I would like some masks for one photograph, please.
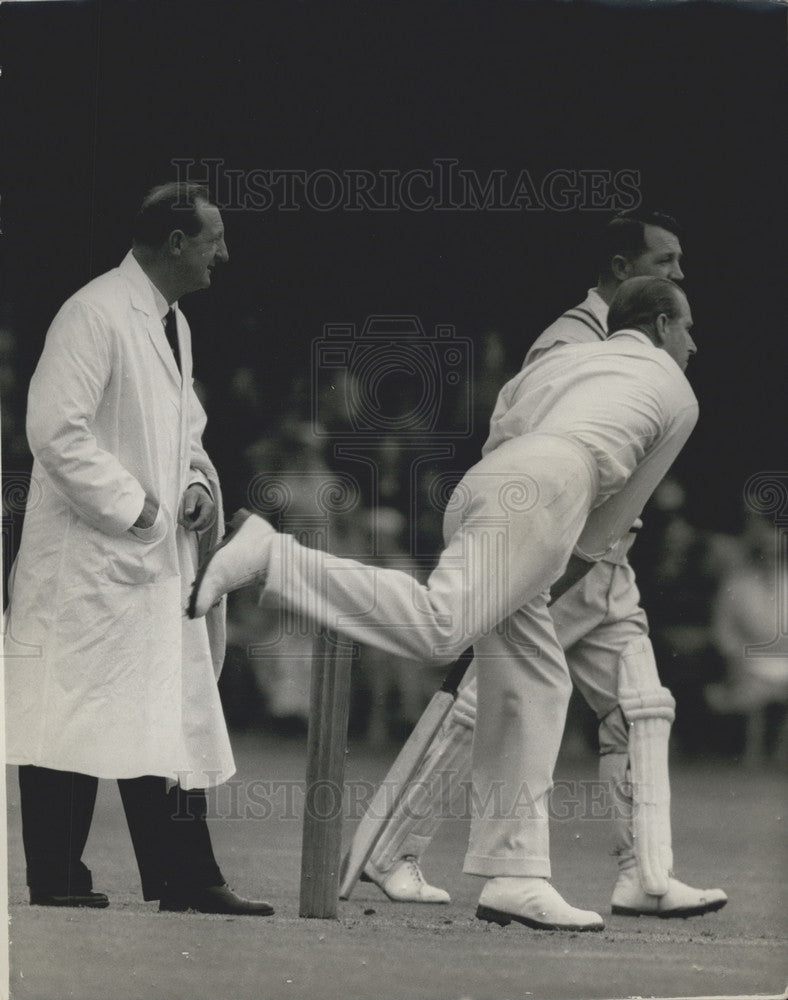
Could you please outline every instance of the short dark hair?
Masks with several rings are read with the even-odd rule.
[[[678,222],[671,216],[659,210],[653,209],[640,209],[619,213],[607,222],[601,236],[598,257],[598,272],[601,276],[608,277],[612,275],[611,264],[612,259],[619,254],[629,261],[634,260],[646,250],[645,235],[645,226],[650,225],[664,229],[680,238],[682,234]]]
[[[625,280],[619,287],[610,305],[608,316],[608,327],[609,335],[623,329],[641,329],[652,326],[659,315],[664,313],[671,321],[680,315],[683,293],[677,284],[668,278],[642,276]]]
[[[167,239],[172,231],[178,229],[191,236],[199,232],[202,224],[197,214],[197,206],[201,203],[211,204],[209,191],[205,186],[193,183],[171,182],[153,188],[144,198],[137,213],[134,223],[132,233],[134,244],[154,248],[160,247]]]

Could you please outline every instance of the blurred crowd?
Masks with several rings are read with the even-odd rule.
[[[374,564],[396,566],[425,580],[441,547],[442,509],[463,472],[478,458],[498,390],[513,373],[501,336],[490,331],[474,345],[472,362],[458,378],[443,379],[446,356],[431,349],[380,351],[379,364],[327,366],[280,388],[278,414],[271,420],[270,392],[253,366],[236,368],[224,387],[198,383],[196,387],[210,415],[206,443],[222,478],[227,511],[246,505],[309,544]],[[723,756],[751,763],[788,759],[788,626],[782,610],[788,598],[788,548],[773,520],[746,509],[738,534],[721,534],[690,522],[683,485],[669,475],[651,499],[632,555],[663,681],[677,697],[674,745],[686,754]],[[258,588],[232,593],[228,611],[228,653],[220,686],[229,723],[236,728],[300,735],[306,732],[313,633],[312,623],[261,603]],[[375,747],[403,739],[440,683],[442,673],[362,647],[355,661],[350,731]],[[14,331],[0,324],[0,396],[2,416],[4,584],[18,541],[31,461],[24,433],[25,385],[20,385]],[[569,739],[594,746],[597,728],[580,698],[570,705]]]

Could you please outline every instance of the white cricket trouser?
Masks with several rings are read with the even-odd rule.
[[[472,821],[465,871],[472,874],[550,876],[547,797],[562,736],[572,681],[546,605],[546,589],[561,575],[598,493],[598,472],[591,454],[569,437],[538,433],[509,440],[485,457],[464,476],[446,510],[443,531],[448,544],[425,586],[400,571],[368,566],[300,546],[291,536],[276,536],[268,569],[266,595],[357,641],[422,661],[450,661],[473,644],[480,697],[474,739]]]
[[[636,585],[634,572],[629,565],[600,562],[550,608],[557,636],[566,654],[572,681],[601,721],[618,706],[620,656],[632,641],[648,634],[647,618],[639,603],[640,595]],[[607,741],[600,730],[601,750]]]
[[[633,570],[628,564],[599,563],[551,609],[557,634],[566,654],[571,678],[599,719],[599,778],[608,792],[608,805],[613,821],[613,849],[621,869],[636,865],[632,822],[631,777],[629,771],[629,732],[627,722],[619,708],[621,656],[635,639],[648,636],[648,621],[642,608]]]
[[[614,851],[622,868],[635,864],[631,817],[628,735],[627,723],[618,708],[620,657],[634,639],[648,635],[648,624],[630,565],[601,562],[549,609],[558,641],[565,653],[570,676],[599,719],[600,778],[614,799],[608,803],[614,826]],[[455,704],[415,779],[413,789],[395,813],[367,868],[380,879],[405,854],[420,858],[427,849],[442,820],[468,814],[468,784],[471,774],[471,733],[476,721],[477,679],[471,675],[461,689]]]

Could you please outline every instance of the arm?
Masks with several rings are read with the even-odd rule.
[[[697,405],[693,403],[683,408],[673,419],[664,433],[639,464],[623,488],[590,513],[574,551],[576,555],[585,560],[598,561],[632,527],[656,487],[672,465],[695,425],[697,418]]]
[[[212,484],[217,482],[216,472],[202,445],[202,437],[207,421],[205,411],[192,387],[189,396],[189,425],[190,455],[189,483],[182,500],[179,518],[179,523],[188,531],[200,532],[212,527],[217,515],[217,506],[213,491]]]
[[[189,484],[201,484],[207,491],[211,493],[211,480],[216,478],[216,471],[202,443],[202,438],[207,422],[207,415],[193,387],[189,391],[189,448],[190,452],[189,465]]]
[[[51,325],[42,355],[31,382],[28,401],[27,435],[32,453],[44,469],[54,489],[82,519],[108,535],[121,535],[141,516],[146,499],[144,488],[121,464],[116,456],[100,447],[91,427],[112,372],[112,349],[105,322],[85,303],[70,299],[60,311]]]
[[[158,505],[156,501],[146,495],[142,511],[132,526],[132,527],[146,529],[152,527],[156,519],[158,511]]]

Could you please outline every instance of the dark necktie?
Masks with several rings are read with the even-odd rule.
[[[181,368],[177,334],[177,324],[175,310],[171,308],[168,311],[164,320],[164,327],[166,336],[173,353],[179,372]]]

